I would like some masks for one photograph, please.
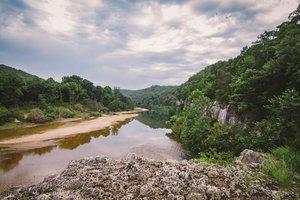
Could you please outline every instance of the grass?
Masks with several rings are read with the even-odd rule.
[[[233,154],[229,152],[230,153],[224,152],[210,152],[208,153],[201,153],[193,160],[196,162],[202,163],[217,164],[225,166],[230,165],[232,165],[236,159],[236,158]]]
[[[254,177],[253,176],[249,174],[245,174],[244,179],[245,184],[247,188],[249,188],[251,184],[252,180],[253,182]]]
[[[262,172],[269,177],[275,180],[281,187],[285,188],[289,188],[292,186],[292,182],[295,180],[299,173],[300,161],[300,157],[299,153],[292,149],[288,147],[279,147],[277,148],[272,150],[265,160],[262,168]]]

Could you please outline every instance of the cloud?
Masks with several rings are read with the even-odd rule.
[[[179,84],[185,81],[188,77],[202,69],[209,64],[236,56],[242,47],[256,40],[256,36],[266,30],[272,29],[286,19],[289,13],[298,7],[299,0],[274,0],[270,1],[250,0],[193,0],[189,1],[179,0],[119,0],[115,1],[105,0],[70,0],[48,1],[20,0],[2,0],[0,4],[0,62],[4,63],[47,78],[51,76],[59,81],[63,75],[77,74],[91,80],[97,84],[115,86],[134,89],[146,87],[155,84]]]

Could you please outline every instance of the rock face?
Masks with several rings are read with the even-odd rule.
[[[295,194],[275,190],[257,180],[254,181],[250,184],[245,182],[245,175],[253,172],[247,170],[244,165],[238,165],[230,167],[224,167],[213,165],[198,164],[191,161],[184,161],[178,162],[172,161],[156,161],[142,158],[132,155],[127,158],[119,161],[99,157],[83,159],[71,162],[67,168],[59,175],[49,177],[39,184],[27,187],[19,187],[8,190],[0,195],[0,199],[88,199],[181,199],[193,200],[208,199],[274,199],[275,197],[279,199],[295,199]]]
[[[238,118],[232,109],[227,105],[223,105],[218,102],[219,101],[214,101],[214,102],[211,109],[212,109],[212,117],[222,124],[228,124],[233,125],[240,122],[239,121]]]

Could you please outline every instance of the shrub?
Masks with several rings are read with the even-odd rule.
[[[85,100],[84,102],[84,106],[89,110],[94,112],[98,112],[102,110],[103,108],[103,106],[101,105],[102,104],[94,100]]]
[[[45,111],[45,115],[48,121],[51,121],[58,118],[59,117],[58,114],[59,116],[58,108],[56,107],[51,106],[47,106],[46,110]]]
[[[265,174],[275,179],[278,184],[283,187],[286,188],[290,185],[293,178],[293,174],[292,173],[289,169],[285,162],[281,160],[278,160],[272,156],[269,156],[264,163],[262,170]]]
[[[25,120],[24,115],[20,110],[21,109],[15,108],[11,108],[9,112],[12,119],[17,119],[21,121],[24,121]]]
[[[99,112],[92,112],[88,114],[90,115],[88,116],[93,117],[100,117],[102,114]]]
[[[75,115],[75,113],[70,110],[70,109],[62,107],[58,108],[58,114],[59,118],[73,118]]]
[[[9,115],[9,113],[8,109],[4,108],[6,107],[0,106],[0,124],[2,124],[6,122],[9,122],[11,119]]]
[[[42,123],[47,121],[46,116],[45,116],[43,111],[37,108],[36,109],[32,109],[28,115],[27,120],[28,121],[34,123]]]
[[[286,164],[291,170],[299,173],[300,171],[300,154],[298,153],[294,150],[289,147],[279,147],[272,150],[271,153],[277,160],[281,160],[285,162]]]
[[[77,103],[73,105],[73,109],[77,111],[82,112],[85,110],[82,104],[78,103]]]
[[[277,181],[279,185],[285,188],[289,187],[291,184],[293,180],[296,173],[299,173],[300,157],[299,153],[295,151],[288,147],[279,147],[277,148],[272,150],[270,156],[269,154],[267,158],[265,161],[262,169],[263,173],[271,177]]]
[[[235,161],[236,157],[230,152],[208,152],[204,153],[198,153],[200,154],[196,157],[195,161],[198,162],[211,163],[215,163],[223,165],[227,165],[231,164]]]
[[[300,110],[300,96],[298,91],[294,90],[287,90],[280,95],[276,96],[269,100],[269,104],[265,106],[269,115],[266,119],[256,123],[256,129],[260,130],[261,133],[263,133],[263,139],[268,146],[280,146],[284,145],[293,146],[299,150],[300,146],[298,145],[300,141],[299,127],[300,119],[299,108]]]

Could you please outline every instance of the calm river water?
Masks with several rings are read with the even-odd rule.
[[[165,135],[171,131],[165,128],[159,121],[155,121],[148,117],[146,113],[142,113],[137,117],[118,124],[112,127],[102,130],[76,135],[72,137],[62,139],[48,142],[41,146],[33,148],[17,149],[6,147],[0,147],[0,192],[12,186],[24,184],[33,184],[43,180],[46,176],[61,172],[71,160],[100,155],[110,157],[115,159],[119,159],[126,156],[127,154],[132,153],[149,158],[164,160],[172,159],[175,160],[181,160],[185,158],[185,154],[180,144]],[[50,129],[57,125],[51,125],[41,126],[28,129],[33,133],[41,129],[45,130]],[[24,135],[24,129],[14,131],[14,136],[19,131]],[[0,136],[5,134],[0,132]]]

